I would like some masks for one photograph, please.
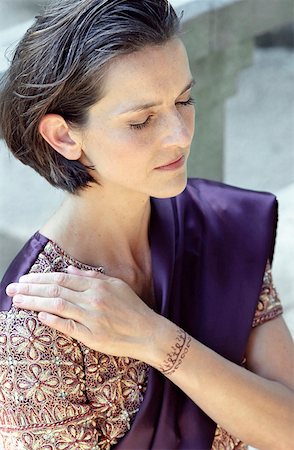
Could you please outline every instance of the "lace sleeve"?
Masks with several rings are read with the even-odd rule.
[[[283,309],[277,292],[275,288],[273,283],[271,267],[269,261],[267,263],[260,295],[252,326],[254,327],[259,325],[265,322],[275,318],[283,313]]]
[[[83,357],[79,346],[76,341],[46,326],[39,322],[36,313],[29,311],[19,310],[13,307],[9,312],[0,312],[0,445],[6,450],[54,450],[59,449],[68,450],[74,448],[89,450],[98,447],[98,434],[91,405],[87,404],[84,381]]]

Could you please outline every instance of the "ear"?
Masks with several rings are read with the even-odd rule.
[[[55,114],[46,114],[41,120],[39,126],[39,131],[42,136],[56,151],[69,160],[77,160],[81,157],[82,151],[81,145],[79,142],[79,138],[78,134],[71,131],[67,123],[61,115]]]

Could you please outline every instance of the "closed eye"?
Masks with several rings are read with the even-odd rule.
[[[191,97],[186,101],[177,102],[177,104],[184,106],[187,106],[195,104],[195,99]]]
[[[144,121],[146,122],[134,124],[130,124],[130,126],[132,129],[136,129],[138,130],[142,129],[148,125],[151,119],[152,115],[151,115]]]
[[[133,129],[137,130],[141,130],[148,126],[150,122],[153,115],[149,115],[145,121],[141,123],[131,124],[130,123],[130,128]],[[176,104],[182,106],[189,106],[194,104],[195,102],[194,98],[191,97],[186,101],[177,102]]]

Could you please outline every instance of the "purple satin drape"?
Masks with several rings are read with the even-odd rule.
[[[29,272],[30,269],[34,263],[37,258],[38,254],[42,251],[48,241],[48,239],[37,232],[32,237],[24,246],[12,262],[6,272],[0,284],[0,311],[9,311],[11,307],[12,303],[12,299],[6,295],[5,288],[6,290],[7,285],[13,282],[17,282],[21,276]]]
[[[152,199],[151,206],[150,239],[154,287],[158,312],[180,326],[201,342],[228,359],[238,364],[242,362],[261,286],[267,259],[272,259],[277,217],[277,201],[271,194],[249,191],[206,180],[195,179],[189,181],[187,188],[181,195],[171,199]],[[207,450],[211,448],[215,430],[215,423],[177,387],[151,367],[144,400],[128,434],[114,447],[118,450]],[[9,268],[1,284],[1,310],[9,310],[12,300],[5,295],[6,284],[18,280],[20,275],[27,272],[48,240],[37,232],[28,242]]]
[[[158,311],[180,326],[197,339],[226,358],[238,364],[242,362],[261,287],[267,259],[272,259],[277,217],[277,201],[271,194],[248,191],[200,179],[189,181],[188,187],[183,194],[170,200],[152,199],[152,210],[150,234],[154,284]],[[211,448],[215,431],[215,423],[179,389],[155,370],[150,368],[147,391],[142,405],[128,434],[115,446],[116,450],[207,450]]]

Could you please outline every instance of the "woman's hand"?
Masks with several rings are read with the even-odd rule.
[[[40,312],[38,316],[43,323],[83,343],[90,348],[98,351],[116,356],[128,356],[151,363],[145,360],[151,355],[153,338],[155,329],[160,326],[161,320],[165,320],[146,305],[126,283],[119,279],[110,277],[93,271],[83,271],[70,267],[67,273],[53,273],[29,274],[20,278],[19,283],[14,283],[8,286],[6,290],[7,294],[13,298],[13,303],[16,307]]]
[[[293,424],[293,403],[294,397],[292,388],[293,356],[293,345],[290,338],[285,335],[282,319],[278,318],[271,322],[261,325],[264,331],[250,344],[264,352],[262,359],[265,363],[262,369],[262,376],[253,373],[227,360],[193,338],[182,340],[184,345],[177,341],[178,327],[167,319],[157,314],[148,307],[143,302],[125,282],[93,272],[87,272],[71,269],[68,274],[60,273],[34,274],[21,277],[20,282],[7,287],[7,294],[14,297],[13,302],[18,307],[43,312],[39,314],[42,322],[82,342],[92,349],[117,356],[129,356],[145,362],[160,370],[191,398],[201,409],[230,433],[257,448],[276,449],[278,444],[279,448],[288,449],[292,448],[294,439]],[[175,370],[166,373],[165,369],[174,358],[176,363]]]

